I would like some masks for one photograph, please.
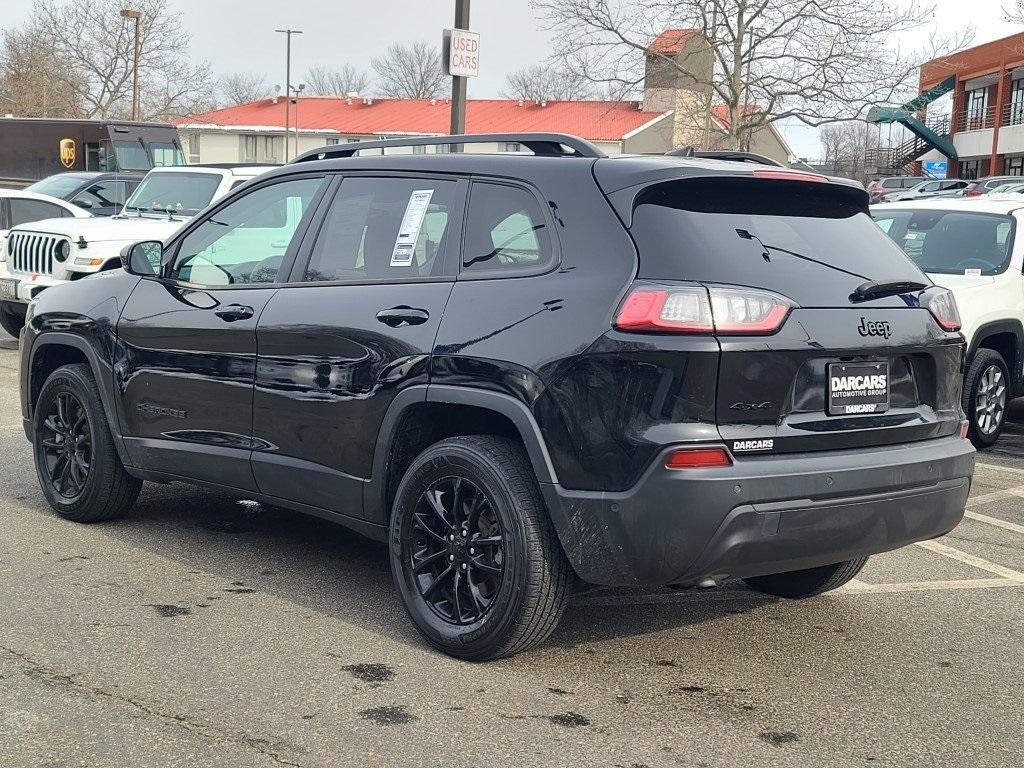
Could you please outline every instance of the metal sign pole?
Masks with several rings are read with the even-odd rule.
[[[468,77],[452,76],[451,116],[450,135],[465,134],[466,114],[467,85]],[[470,17],[470,0],[456,0],[454,28],[468,30]],[[463,151],[462,145],[452,145],[451,150],[456,153]]]

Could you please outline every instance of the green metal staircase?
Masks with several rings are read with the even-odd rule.
[[[879,172],[896,171],[907,167],[931,149],[936,149],[954,163],[959,157],[953,144],[949,118],[924,122],[915,115],[929,104],[953,90],[955,83],[955,75],[950,77],[901,106],[877,106],[872,108],[867,117],[868,123],[896,123],[904,126],[915,136],[903,145],[879,152],[878,158]]]

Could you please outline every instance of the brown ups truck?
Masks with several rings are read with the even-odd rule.
[[[156,166],[177,166],[186,164],[177,129],[171,124],[98,120],[0,117],[0,186],[22,187],[53,174],[65,171],[101,171],[105,172],[138,171],[145,172]]]

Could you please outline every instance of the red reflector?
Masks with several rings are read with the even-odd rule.
[[[731,466],[732,462],[726,450],[720,447],[713,448],[690,448],[677,450],[670,454],[665,465],[667,469],[682,469]]]
[[[818,182],[827,182],[828,178],[822,175],[805,173],[801,172],[761,170],[755,170],[752,175],[758,178],[764,178],[780,180],[788,180]]]
[[[960,423],[960,435],[961,439],[966,440],[968,439],[969,427],[969,421],[965,420]]]

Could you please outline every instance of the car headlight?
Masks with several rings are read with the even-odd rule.
[[[70,255],[71,247],[69,240],[60,240],[55,247],[54,256],[57,261],[62,263],[66,261]]]

